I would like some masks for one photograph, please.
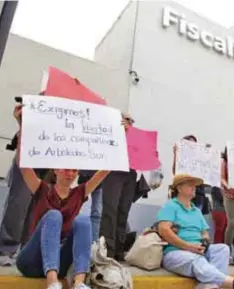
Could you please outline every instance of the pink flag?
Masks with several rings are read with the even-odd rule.
[[[106,100],[101,97],[87,88],[82,84],[77,79],[70,76],[64,72],[56,68],[50,66],[48,75],[48,79],[45,91],[45,95],[52,96],[62,97],[67,98],[99,104],[106,105]]]
[[[159,168],[160,162],[158,158],[157,145],[157,131],[149,131],[143,130],[130,126],[127,131],[127,139],[128,151],[130,167],[132,169],[146,171],[148,171]]]

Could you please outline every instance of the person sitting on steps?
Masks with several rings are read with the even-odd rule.
[[[210,244],[208,229],[208,225],[200,210],[192,203],[196,190],[196,186],[204,184],[202,180],[188,175],[175,175],[171,188],[175,197],[168,201],[159,211],[156,220],[158,227],[159,234],[169,245],[164,247],[163,267],[169,271],[187,277],[196,278],[200,283],[197,288],[209,289],[222,288],[234,288],[233,283],[234,278],[228,275],[228,270],[230,250],[226,244]],[[177,226],[177,231],[173,232],[173,225]]]
[[[90,217],[86,216],[78,215],[82,205],[87,199],[89,194],[96,189],[109,173],[108,171],[99,171],[86,183],[71,189],[69,188],[78,175],[78,170],[72,169],[55,169],[56,181],[55,185],[49,186],[48,184],[37,177],[33,169],[29,168],[20,168],[24,179],[33,196],[34,201],[32,211],[32,217],[30,226],[26,241],[22,246],[21,250],[17,258],[16,263],[18,269],[25,277],[46,277],[48,289],[61,289],[62,285],[59,283],[58,278],[64,278],[71,264],[73,264],[74,282],[74,289],[86,289],[90,288],[84,284],[86,276],[90,268],[90,259],[92,238]],[[22,105],[15,107],[14,116],[20,125],[19,136],[19,140],[17,150],[17,163],[19,164],[21,121]]]

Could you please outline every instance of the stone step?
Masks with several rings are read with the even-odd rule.
[[[150,272],[126,265],[124,266],[129,269],[133,277],[133,281],[134,289],[194,289],[196,285],[195,281],[191,279],[178,276],[170,273],[162,269],[151,271]],[[22,277],[15,267],[0,267],[0,288],[3,289],[45,289],[46,287],[45,283],[45,279],[39,279]],[[229,267],[229,274],[234,276],[234,267]],[[64,285],[64,289],[69,289],[65,281],[63,281]]]

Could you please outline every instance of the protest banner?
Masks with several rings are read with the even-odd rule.
[[[228,183],[230,187],[234,188],[234,143],[233,141],[229,141],[228,143],[227,141],[227,147],[228,163]]]
[[[48,72],[47,81],[45,92],[45,95],[50,96],[60,97],[89,102],[103,105],[107,105],[105,99],[99,96],[80,83],[79,80],[70,76],[64,72],[56,68],[52,67],[50,67]]]
[[[76,101],[64,98],[41,96],[25,95],[23,99],[22,130],[21,144],[20,167],[43,168],[56,168],[101,170],[114,170],[129,171],[125,129],[121,124],[122,119],[120,110],[109,107],[80,101]]]
[[[160,164],[158,159],[157,148],[157,131],[150,131],[142,130],[138,128],[130,126],[127,132],[127,140],[129,160],[130,168],[132,169],[144,171],[148,171],[159,168]]]
[[[182,174],[184,173],[192,175],[192,176],[202,178],[204,181],[204,183],[213,186],[220,187],[221,181],[221,162],[220,151],[215,149],[211,147],[208,148],[205,144],[201,144],[183,140],[177,144],[178,148],[176,156],[176,174]]]

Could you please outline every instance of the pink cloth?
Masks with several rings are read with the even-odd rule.
[[[158,169],[160,166],[160,162],[158,158],[157,145],[157,131],[149,131],[143,130],[130,126],[127,131],[127,138],[128,152],[129,158],[130,168],[136,170],[149,171],[154,169]]]

